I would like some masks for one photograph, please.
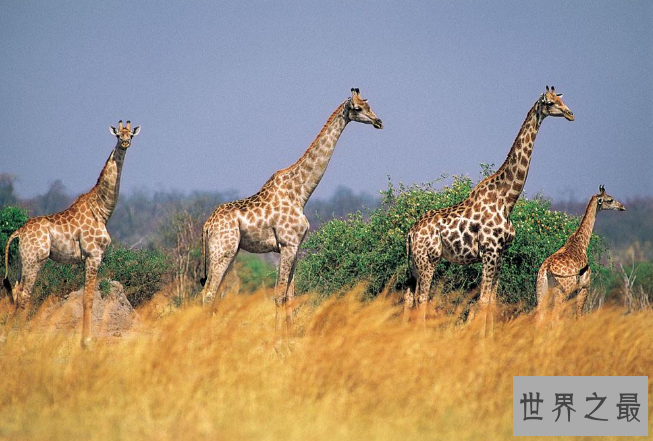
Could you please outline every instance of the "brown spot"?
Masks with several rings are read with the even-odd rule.
[[[463,237],[463,241],[467,246],[471,246],[472,244],[472,237],[470,234],[466,233],[464,233]]]

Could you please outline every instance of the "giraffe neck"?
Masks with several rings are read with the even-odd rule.
[[[487,179],[487,184],[495,184],[499,195],[498,201],[502,201],[506,215],[510,213],[516,202],[523,190],[528,174],[533,147],[535,139],[541,124],[544,117],[540,111],[541,102],[538,100],[529,111],[525,119],[506,159],[497,172]]]
[[[106,223],[110,217],[114,210],[119,196],[120,180],[126,149],[120,148],[120,139],[109,157],[99,177],[96,186],[93,188],[96,213]]]
[[[285,188],[293,189],[299,202],[304,206],[323,177],[338,140],[344,129],[349,121],[347,113],[349,100],[347,100],[340,104],[328,119],[324,126],[302,157],[294,164],[282,172],[289,185]]]
[[[589,245],[595,222],[598,207],[596,194],[591,197],[582,220],[581,221],[579,226],[568,241],[569,245],[578,247],[579,251],[585,253]]]

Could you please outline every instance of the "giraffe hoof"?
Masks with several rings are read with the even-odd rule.
[[[92,350],[94,345],[93,344],[93,340],[91,337],[87,337],[82,339],[81,344],[82,349],[87,350]]]

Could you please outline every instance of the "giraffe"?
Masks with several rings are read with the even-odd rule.
[[[556,94],[555,89],[547,86],[546,92],[541,95],[529,111],[506,159],[497,172],[481,181],[464,201],[450,207],[426,212],[413,226],[408,233],[406,246],[413,279],[416,283],[414,292],[410,286],[404,295],[404,321],[408,321],[411,307],[416,303],[419,309],[419,315],[424,322],[431,282],[437,264],[442,257],[451,262],[466,265],[481,261],[483,267],[479,305],[484,310],[487,323],[487,309],[495,304],[497,285],[503,255],[514,238],[515,230],[508,218],[525,184],[528,172],[534,141],[542,121],[548,116],[564,117],[570,121],[574,121],[574,115],[561,99],[562,94]],[[475,314],[472,310],[470,320]]]
[[[32,289],[39,272],[49,258],[57,262],[71,264],[83,263],[85,267],[85,282],[83,298],[82,346],[87,347],[91,341],[91,312],[98,271],[104,252],[112,240],[105,226],[116,205],[119,193],[120,179],[125,154],[131,143],[132,138],[140,132],[140,125],[132,130],[130,120],[124,127],[121,119],[118,129],[110,125],[110,132],[117,137],[117,143],[101,172],[96,185],[88,192],[78,197],[69,208],[59,213],[31,218],[26,224],[14,232],[8,239],[5,250],[5,275],[3,284],[9,295],[10,301],[16,304],[16,310],[29,303]],[[15,238],[19,238],[19,253],[22,266],[20,281],[13,290],[8,278],[10,244]]]
[[[292,336],[292,312],[294,293],[293,275],[298,249],[309,228],[309,223],[303,211],[306,203],[322,178],[340,136],[348,123],[354,121],[373,125],[377,130],[383,127],[382,121],[374,113],[365,99],[361,98],[359,89],[352,88],[350,97],[340,104],[331,115],[318,135],[298,161],[289,167],[275,172],[257,193],[247,198],[223,204],[217,207],[204,224],[202,232],[204,271],[202,299],[213,298],[213,311],[217,306],[219,291],[225,275],[240,249],[255,253],[280,252],[280,258],[275,293],[276,312],[275,327],[278,339],[281,335],[283,324],[282,312],[285,306],[285,332]]]
[[[605,192],[605,187],[600,185],[598,194],[592,196],[589,201],[584,215],[577,229],[562,247],[545,260],[538,271],[536,286],[537,306],[539,321],[543,320],[551,300],[554,304],[554,315],[559,316],[564,302],[576,295],[576,313],[579,318],[582,314],[589,288],[591,271],[588,261],[587,251],[595,222],[597,211],[606,210],[612,210],[625,211],[625,207],[619,202]]]

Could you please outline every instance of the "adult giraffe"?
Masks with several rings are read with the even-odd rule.
[[[570,121],[574,120],[573,114],[561,99],[562,94],[556,94],[554,89],[547,86],[546,92],[541,95],[529,111],[506,159],[497,172],[481,181],[464,201],[450,207],[426,212],[407,233],[407,252],[412,262],[412,272],[416,280],[416,298],[411,288],[407,289],[404,300],[404,320],[408,320],[409,310],[415,301],[418,305],[421,319],[425,317],[431,281],[437,264],[442,257],[453,263],[465,265],[481,261],[483,265],[479,305],[487,314],[487,306],[494,306],[502,257],[514,238],[515,232],[509,218],[511,212],[524,187],[529,168],[533,144],[542,121],[548,116],[564,117]]]
[[[372,125],[379,130],[383,127],[382,122],[371,109],[366,100],[362,99],[359,89],[351,89],[351,96],[338,106],[331,115],[322,129],[301,158],[288,168],[277,171],[255,195],[218,206],[204,224],[202,232],[205,277],[203,281],[204,287],[201,294],[203,299],[213,297],[214,309],[218,300],[218,293],[225,275],[240,249],[255,253],[277,252],[281,254],[275,292],[277,338],[281,335],[283,321],[282,310],[285,305],[286,332],[292,335],[292,312],[294,293],[292,280],[298,249],[308,231],[309,223],[303,211],[306,203],[322,178],[340,136],[348,123],[354,121]]]
[[[111,241],[106,225],[117,203],[119,192],[121,173],[125,154],[131,143],[132,138],[140,132],[140,127],[131,128],[131,124],[128,120],[125,127],[120,120],[118,129],[110,125],[111,133],[117,137],[117,143],[103,168],[96,184],[89,192],[78,197],[69,208],[59,213],[31,218],[26,224],[14,232],[8,239],[5,250],[5,275],[3,283],[11,301],[16,304],[16,309],[29,303],[32,289],[39,272],[49,258],[57,262],[70,264],[85,263],[85,281],[83,299],[82,346],[88,346],[91,340],[91,313],[98,270],[104,253]],[[20,281],[13,290],[8,278],[10,244],[15,238],[19,238],[19,252],[22,268]]]

